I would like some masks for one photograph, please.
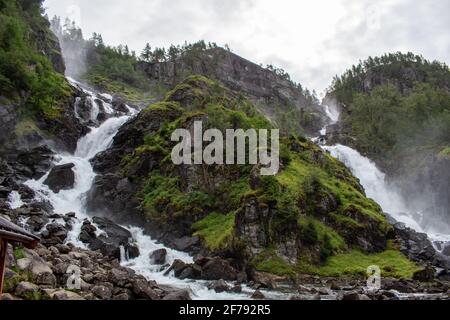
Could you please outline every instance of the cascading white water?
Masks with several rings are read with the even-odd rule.
[[[16,191],[12,191],[8,196],[7,203],[11,209],[16,209],[21,207],[25,204],[24,203],[21,198],[20,194]]]
[[[330,147],[324,146],[323,148],[331,153],[331,155],[344,163],[361,182],[365,190],[368,197],[376,201],[382,208],[386,212],[392,216],[396,220],[404,223],[409,227],[419,232],[427,233],[431,240],[436,241],[442,241],[446,242],[450,241],[450,235],[442,234],[431,228],[422,226],[419,214],[412,211],[404,201],[404,200],[395,187],[387,183],[385,174],[381,172],[371,160],[363,156],[354,149],[341,145],[336,145]]]
[[[385,174],[378,169],[374,162],[363,156],[357,151],[349,147],[338,144],[334,146],[322,146],[323,149],[329,152],[333,156],[345,164],[360,181],[365,190],[368,197],[373,199],[382,207],[383,211],[388,213],[396,220],[419,232],[427,233],[432,241],[446,242],[450,241],[450,235],[442,234],[429,227],[424,227],[421,223],[420,218],[420,214],[412,211],[405,202],[403,198],[395,187],[387,183]],[[331,124],[336,123],[339,119],[339,114],[336,109],[334,111],[325,105],[326,113],[330,117]],[[326,128],[324,132],[326,135]]]
[[[107,149],[112,144],[114,137],[120,128],[124,124],[137,112],[128,106],[130,115],[116,118],[110,118],[98,127],[91,128],[91,132],[79,140],[75,154],[62,153],[57,155],[55,165],[74,164],[75,182],[73,189],[69,190],[63,190],[55,194],[44,182],[50,173],[50,171],[40,179],[27,181],[25,184],[35,191],[37,199],[49,201],[52,205],[56,213],[63,214],[71,212],[76,213],[76,222],[68,235],[67,241],[82,249],[87,247],[78,239],[84,220],[91,218],[87,212],[85,202],[87,192],[91,189],[96,176],[90,161],[99,153]],[[127,260],[126,253],[123,249],[120,257],[122,265],[131,268],[148,279],[154,280],[163,285],[168,285],[189,290],[194,299],[205,300],[214,300],[218,299],[235,300],[248,299],[254,291],[244,285],[242,294],[226,293],[218,293],[208,289],[208,283],[204,281],[181,280],[176,278],[172,274],[165,276],[161,266],[152,265],[150,258],[150,253],[157,249],[163,248],[167,250],[167,263],[172,264],[177,258],[187,263],[192,263],[193,259],[188,254],[167,248],[145,235],[143,230],[137,227],[129,227],[123,226],[133,234],[133,239],[136,243],[140,251],[140,256],[132,260]],[[263,291],[266,296],[275,299],[286,299],[286,294],[275,292],[267,292]],[[10,207],[16,207],[21,205],[16,193],[11,193]],[[92,97],[93,93],[85,89],[85,93]],[[80,83],[70,79],[69,80],[82,88]],[[93,112],[91,117],[97,117]],[[101,95],[105,98],[110,95]]]

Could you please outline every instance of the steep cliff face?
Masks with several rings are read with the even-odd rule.
[[[144,71],[152,81],[158,81],[170,86],[180,82],[189,74],[200,74],[220,81],[231,89],[241,92],[247,96],[263,114],[269,118],[276,126],[283,128],[314,135],[324,126],[326,117],[323,112],[323,108],[302,93],[301,89],[288,79],[222,48],[213,48],[205,51],[193,52],[183,55],[174,61],[159,63],[148,63],[142,62],[137,66]]]
[[[84,93],[74,85],[68,83],[64,76],[65,67],[58,41],[49,28],[49,23],[44,16],[40,1],[14,1],[0,1],[0,33],[2,41],[0,45],[0,83],[1,87],[0,100],[0,157],[1,167],[0,174],[5,178],[2,182],[11,186],[17,181],[39,177],[51,166],[52,152],[49,148],[71,152],[75,150],[79,138],[88,132],[87,126],[78,119],[74,109],[78,97],[82,97]]]

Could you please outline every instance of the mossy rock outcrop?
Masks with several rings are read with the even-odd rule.
[[[280,173],[275,176],[260,176],[260,166],[242,165],[173,165],[170,154],[175,144],[170,140],[173,130],[180,128],[192,129],[194,121],[203,121],[203,128],[234,129],[272,129],[271,125],[243,95],[228,89],[220,83],[201,76],[191,76],[168,93],[164,101],[150,106],[123,127],[115,138],[112,148],[93,160],[98,175],[88,201],[90,209],[100,211],[106,208],[120,221],[138,220],[151,233],[169,245],[184,237],[200,237],[201,245],[192,245],[192,251],[234,259],[235,265],[242,268],[264,266],[263,271],[271,271],[266,266],[285,264],[294,270],[305,261],[314,266],[323,265],[329,257],[357,250],[362,254],[379,253],[386,250],[390,227],[380,207],[366,196],[359,182],[345,166],[305,138],[295,135],[281,136],[281,163]],[[267,262],[267,256],[276,263]]]

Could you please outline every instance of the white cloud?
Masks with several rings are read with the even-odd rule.
[[[446,0],[378,0],[317,0],[313,1],[299,0],[173,0],[169,1],[159,0],[45,0],[49,15],[57,14],[63,17],[79,10],[82,28],[87,35],[100,31],[107,43],[114,44],[125,43],[139,52],[147,41],[154,46],[165,46],[204,39],[222,44],[227,43],[238,54],[257,63],[273,64],[283,68],[297,81],[308,87],[321,91],[329,85],[333,76],[341,73],[351,65],[369,56],[401,50],[424,54],[425,58],[441,60],[448,63],[450,59],[450,19],[446,16],[450,10],[450,2]]]

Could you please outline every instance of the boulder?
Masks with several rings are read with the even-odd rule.
[[[174,241],[174,248],[179,251],[183,251],[185,252],[189,251],[199,244],[200,243],[200,239],[197,237],[184,237]]]
[[[427,266],[427,267],[421,270],[417,271],[413,274],[413,280],[415,280],[421,282],[430,282],[434,280],[437,272],[436,269],[430,266]]]
[[[237,278],[238,272],[231,266],[229,262],[220,258],[214,258],[210,260],[210,261],[206,263],[202,269],[203,273],[202,275],[203,279],[208,280],[216,280],[235,281]]]
[[[102,300],[107,300],[111,299],[112,295],[112,290],[109,288],[103,285],[97,285],[91,289],[92,293],[97,297]]]
[[[139,298],[147,300],[160,300],[160,298],[158,294],[154,291],[149,283],[143,279],[135,279],[132,283],[132,290],[135,295]]]
[[[357,301],[361,300],[361,299],[360,295],[356,292],[349,292],[344,294],[342,300],[347,301]]]
[[[135,258],[139,256],[139,249],[130,242],[132,239],[132,235],[129,231],[106,218],[94,217],[93,221],[104,234],[97,237],[97,228],[88,221],[85,221],[82,227],[80,235],[80,240],[85,243],[87,243],[92,250],[99,250],[103,255],[118,259],[121,259],[121,247],[124,247],[126,253],[129,258]]]
[[[231,291],[231,289],[229,285],[223,280],[219,280],[210,284],[208,287],[211,290],[213,290],[218,293],[227,292]]]
[[[182,291],[178,291],[172,292],[166,295],[162,300],[177,301],[187,301],[191,300],[191,298],[189,292],[185,290],[180,290]]]
[[[51,223],[46,226],[46,228],[47,232],[43,234],[43,244],[50,246],[63,245],[66,239],[68,234],[68,230],[64,226],[57,223]]]
[[[35,299],[39,293],[39,287],[36,285],[32,283],[28,282],[20,282],[17,286],[15,290],[15,295],[21,298],[29,300]]]
[[[44,182],[53,192],[58,193],[62,190],[69,190],[74,187],[75,179],[75,174],[73,168],[76,166],[72,163],[67,164],[54,167],[47,178]]]
[[[188,265],[182,261],[178,259],[176,259],[171,266],[164,274],[166,276],[170,274],[170,272],[174,271],[175,277],[179,277],[183,271],[185,269],[189,266]]]
[[[50,295],[50,298],[54,300],[71,301],[75,301],[86,300],[78,294],[74,292],[70,291],[63,290],[59,290],[57,291],[56,291]]]
[[[195,264],[191,264],[185,268],[184,269],[179,275],[178,278],[183,280],[184,279],[191,279],[198,280],[202,279],[202,271],[201,267]]]
[[[264,300],[266,298],[262,292],[258,290],[257,289],[251,297],[251,299],[258,300]]]
[[[166,249],[160,249],[153,251],[150,255],[150,257],[152,264],[159,265],[163,265],[166,263],[167,251]]]

